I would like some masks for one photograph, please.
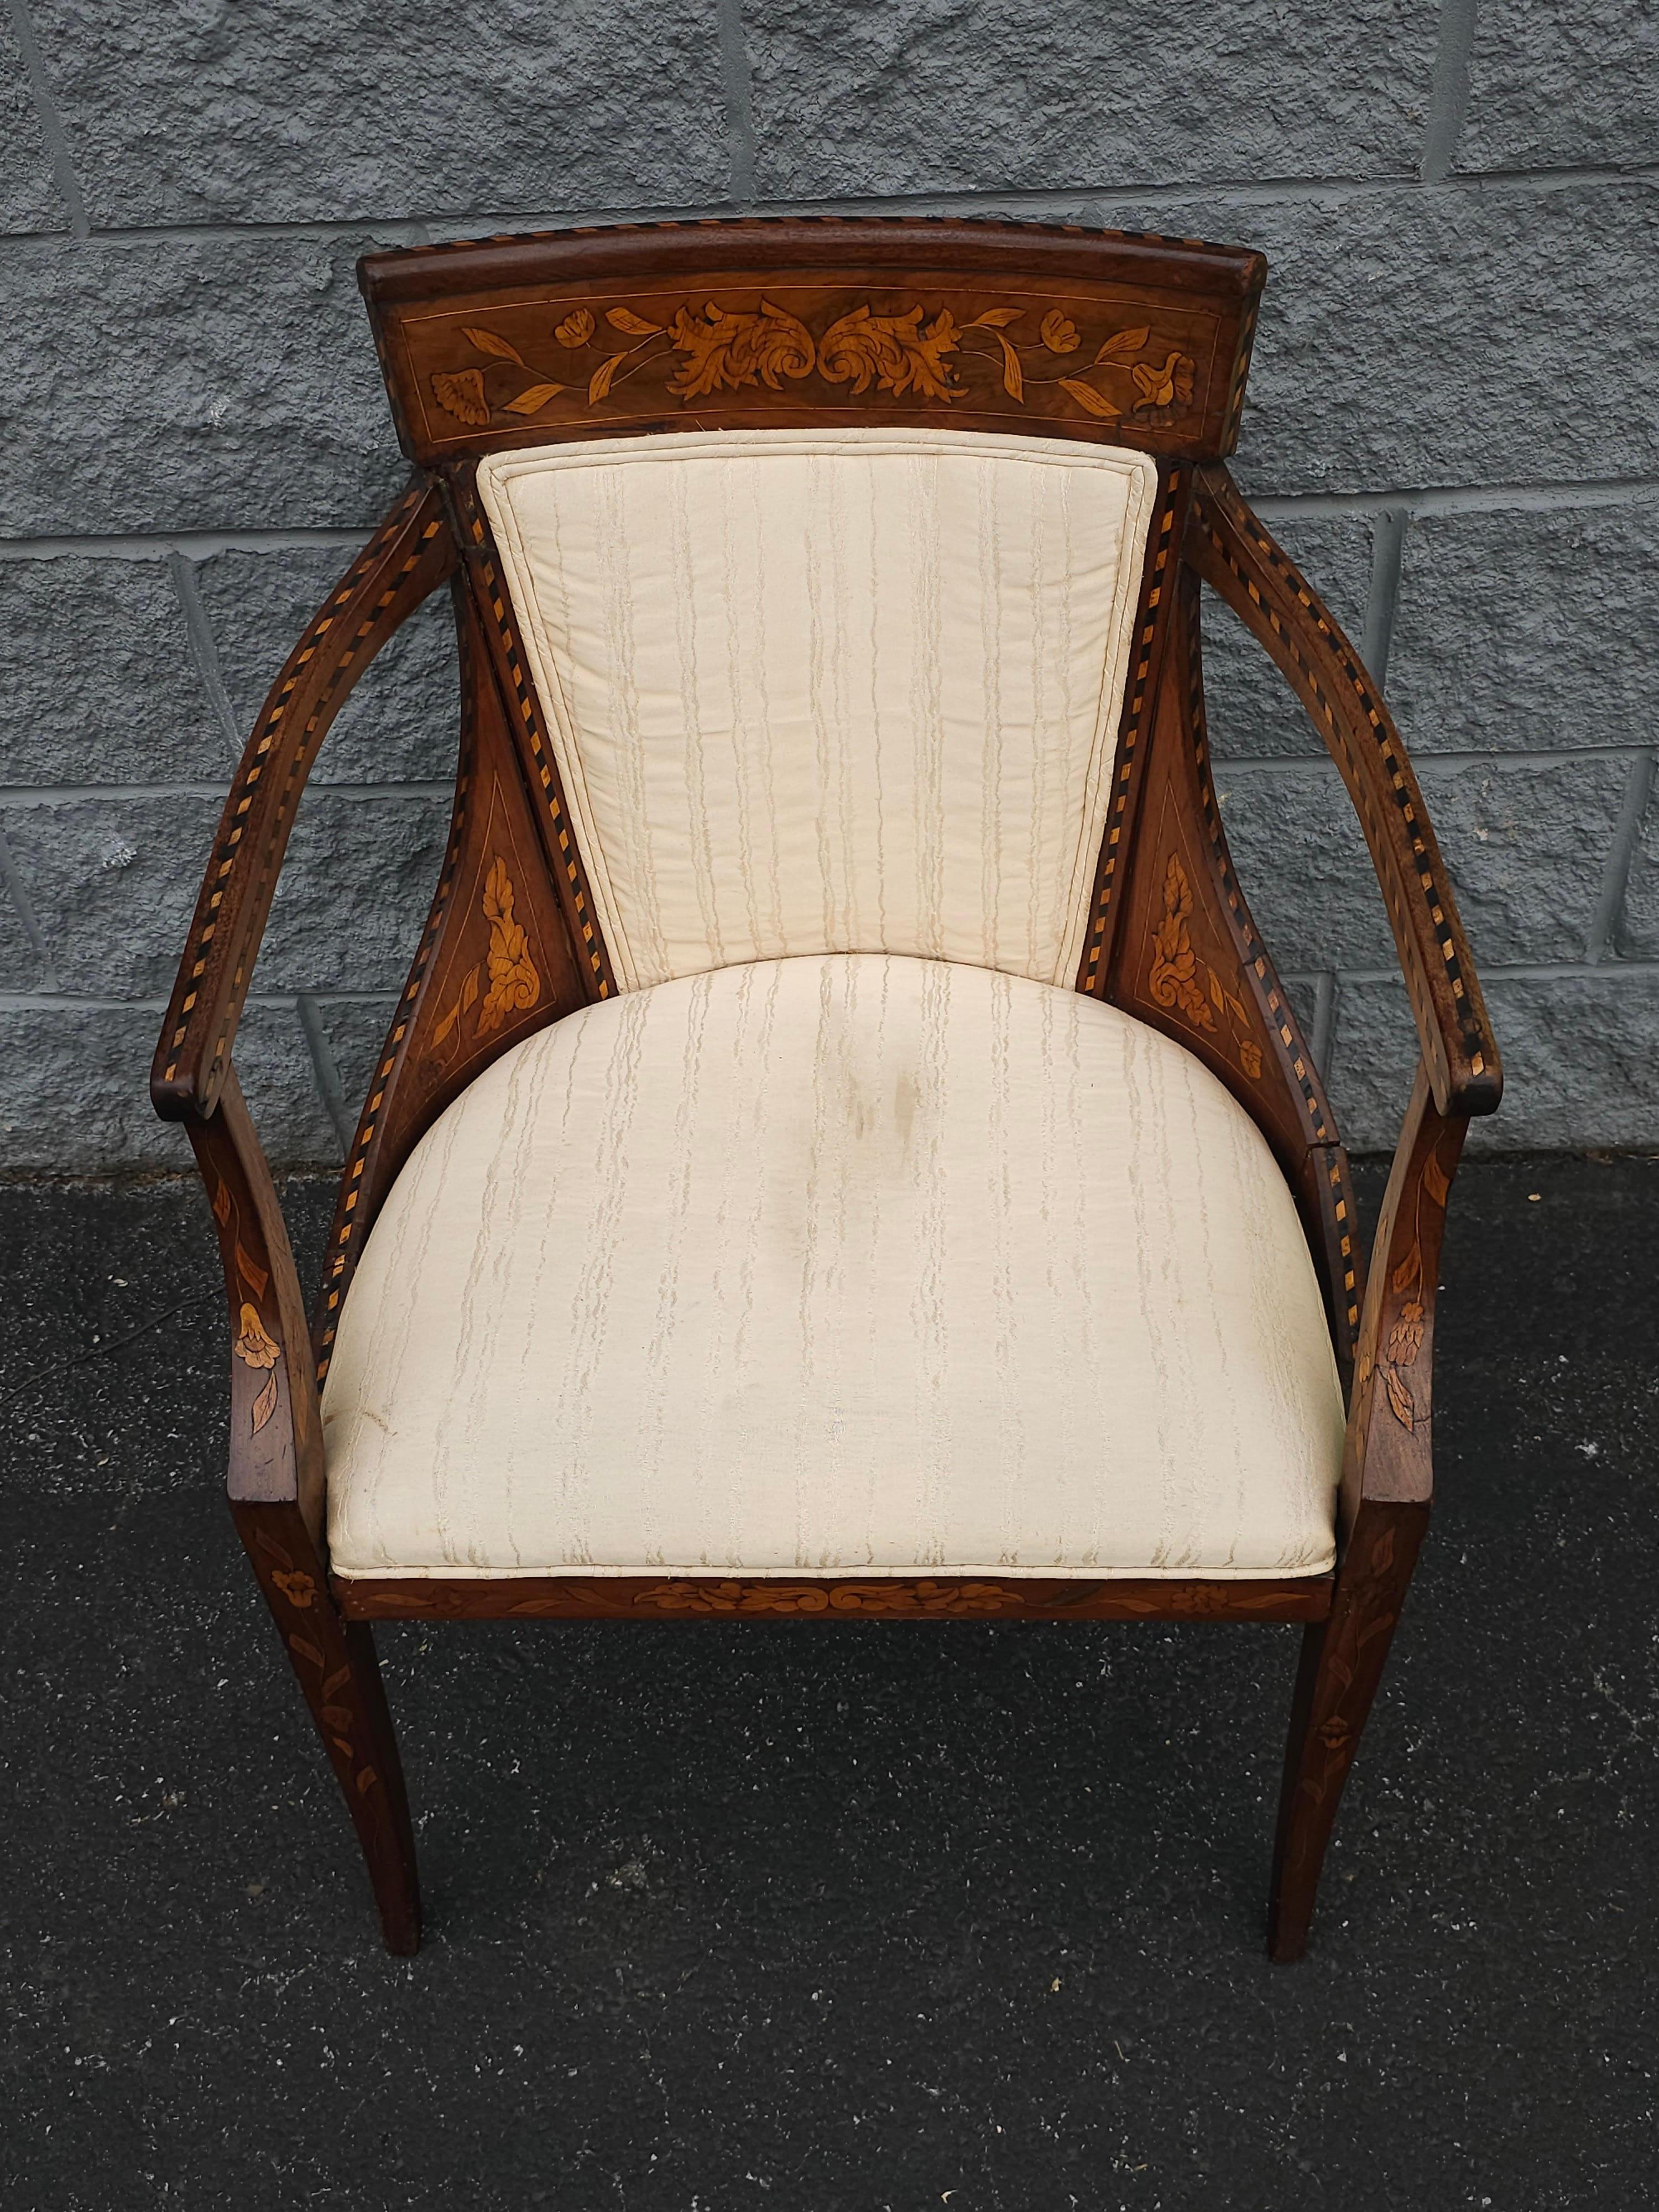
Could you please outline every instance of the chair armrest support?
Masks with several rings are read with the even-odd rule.
[[[1242,498],[1225,468],[1215,464],[1197,472],[1187,548],[1187,561],[1246,623],[1297,692],[1340,769],[1364,832],[1389,914],[1437,1106],[1442,1115],[1470,1115],[1495,1110],[1502,1092],[1501,1063],[1441,855],[1399,732],[1355,651],[1319,598]]]
[[[1429,1505],[1432,1494],[1432,1370],[1435,1308],[1447,1199],[1468,1126],[1465,1115],[1443,1116],[1436,1107],[1426,1066],[1419,1062],[1377,1225],[1359,1331],[1343,1465],[1340,1521],[1345,1534],[1351,1533],[1364,1504]]]
[[[323,1516],[324,1474],[320,1411],[301,1287],[276,1189],[233,1068],[226,1067],[211,1115],[186,1115],[184,1122],[209,1194],[224,1269],[232,1341],[230,1437],[228,1488],[232,1504],[283,1504],[297,1505],[313,1539],[319,1536]]]
[[[300,797],[321,741],[355,682],[396,629],[454,568],[456,556],[436,487],[416,480],[402,495],[307,629],[265,701],[228,798],[152,1069],[151,1097],[158,1115],[171,1121],[211,1115],[229,1063],[231,1048]]]

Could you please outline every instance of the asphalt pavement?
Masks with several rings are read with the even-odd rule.
[[[401,1626],[380,1632],[422,1852],[427,1943],[410,1963],[384,1954],[346,1820],[222,1503],[227,1337],[204,1202],[194,1185],[0,1186],[0,1372],[5,1524],[0,2199],[9,2212],[422,2208],[574,2212],[1633,2212],[1657,2203],[1654,2026],[1659,1800],[1656,1465],[1659,1463],[1659,1162],[1553,1158],[1469,1165],[1455,1189],[1437,1361],[1437,1517],[1340,1823],[1309,1959],[1275,1969],[1261,1948],[1266,1861],[1297,1632],[1225,1625],[778,1624]],[[305,1180],[284,1194],[313,1265],[330,1192]]]

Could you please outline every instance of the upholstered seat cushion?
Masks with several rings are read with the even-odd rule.
[[[346,1300],[324,1402],[332,1558],[342,1575],[687,1571],[1301,1576],[1329,1568],[1343,1414],[1321,1298],[1291,1199],[1260,1133],[1220,1084],[1181,1048],[1115,1010],[1053,986],[972,967],[883,955],[835,955],[750,963],[670,981],[589,1007],[516,1047],[483,1074],[425,1136],[389,1194]]]

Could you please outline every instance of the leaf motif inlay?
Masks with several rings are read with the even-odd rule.
[[[1142,325],[1121,331],[1106,338],[1095,356],[1095,366],[1122,362],[1129,360],[1146,345],[1150,336],[1150,327]]]
[[[1190,879],[1178,852],[1169,854],[1163,885],[1163,914],[1152,933],[1148,989],[1154,1004],[1182,1014],[1194,1027],[1221,1041],[1223,1031],[1216,1018],[1220,1014],[1240,1068],[1251,1081],[1261,1079],[1263,1065],[1261,1048],[1251,1033],[1255,1023],[1250,1008],[1196,952],[1188,925],[1195,906]]]
[[[279,1394],[275,1370],[283,1355],[281,1346],[264,1328],[256,1307],[244,1301],[240,1310],[240,1332],[233,1344],[234,1355],[255,1371],[266,1371],[267,1378],[253,1401],[251,1417],[251,1434],[258,1434],[276,1413]]]
[[[846,1583],[826,1587],[811,1583],[726,1581],[716,1583],[663,1583],[636,1593],[635,1605],[662,1613],[755,1614],[759,1613],[804,1614],[871,1611],[982,1614],[1000,1612],[1019,1595],[990,1583],[942,1584],[933,1581]]]
[[[239,1276],[249,1287],[255,1299],[264,1297],[269,1281],[268,1273],[247,1253],[240,1239],[237,1236],[234,1247],[234,1256]]]
[[[670,343],[684,359],[667,389],[680,398],[696,398],[762,381],[775,391],[781,389],[781,377],[804,377],[813,368],[814,347],[811,334],[796,318],[763,299],[758,311],[727,311],[711,300],[705,304],[700,319],[680,307],[669,328]]]
[[[1385,1364],[1382,1370],[1385,1391],[1390,1408],[1397,1420],[1408,1432],[1413,1431],[1416,1417],[1416,1409],[1409,1387],[1395,1368],[1390,1364]]]
[[[911,391],[945,401],[958,395],[963,388],[956,380],[948,359],[958,348],[961,335],[949,309],[942,309],[925,330],[921,327],[924,310],[919,304],[902,315],[876,316],[866,304],[840,319],[825,331],[817,346],[818,369],[827,382],[837,384],[851,380],[854,394],[863,395],[872,385],[899,397]]]
[[[463,334],[481,353],[524,367],[523,357],[511,343],[489,329],[481,326],[465,326]]]
[[[1089,385],[1078,378],[1066,377],[1060,380],[1060,388],[1066,391],[1089,413],[1099,419],[1111,421],[1121,419],[1121,410]]]
[[[1171,852],[1167,863],[1163,891],[1163,918],[1153,931],[1148,987],[1154,1002],[1164,1008],[1179,1010],[1196,1026],[1206,1031],[1214,1030],[1214,1014],[1197,977],[1200,965],[1188,925],[1194,906],[1190,881],[1178,855]]]
[[[1018,351],[1006,337],[1000,331],[995,334],[1004,358],[1004,387],[1012,399],[1024,403],[1024,381],[1020,360]]]
[[[836,315],[819,331],[770,299],[733,307],[717,299],[658,309],[655,318],[622,303],[571,306],[553,325],[552,337],[567,354],[617,343],[605,330],[633,342],[584,365],[585,388],[527,361],[515,343],[486,325],[462,325],[459,334],[482,360],[433,373],[428,380],[438,406],[470,428],[484,428],[495,419],[534,416],[567,393],[592,408],[605,403],[618,381],[656,363],[672,362],[665,391],[684,403],[759,385],[781,392],[787,381],[813,375],[858,398],[878,393],[948,405],[970,396],[965,371],[994,369],[1006,398],[1018,408],[1030,404],[1034,382],[1066,397],[1084,415],[1106,423],[1142,415],[1162,425],[1193,400],[1196,371],[1193,357],[1144,324],[1107,333],[1081,370],[1057,376],[1055,363],[1079,352],[1085,342],[1073,313],[1051,307],[1024,343],[1006,334],[1029,311],[1010,304],[993,305],[962,323],[951,305],[919,301],[882,313],[868,300]],[[983,343],[963,345],[972,333],[982,333]]]
[[[514,915],[514,891],[504,862],[497,857],[487,878],[483,902],[483,913],[492,926],[488,966],[490,982],[477,1018],[477,1030],[482,1036],[501,1025],[513,1012],[526,1010],[536,1003],[541,982],[529,954],[526,932]]]
[[[1394,1270],[1391,1278],[1391,1286],[1396,1294],[1402,1294],[1421,1280],[1421,1257],[1419,1246],[1415,1242]]]
[[[588,388],[588,404],[592,404],[607,396],[617,369],[626,357],[626,355],[615,355],[607,358],[591,378]]]
[[[484,962],[474,962],[461,977],[454,996],[434,1027],[427,1049],[434,1054],[447,1044],[447,1061],[459,1050],[463,1023],[471,1013],[472,1036],[482,1037],[503,1026],[514,1015],[534,1006],[541,994],[541,980],[531,951],[527,933],[514,914],[515,891],[504,859],[494,856],[481,893],[480,908],[489,927],[489,951]]]
[[[538,411],[566,388],[559,383],[544,382],[532,386],[513,400],[506,403],[506,411],[518,415],[529,415]]]

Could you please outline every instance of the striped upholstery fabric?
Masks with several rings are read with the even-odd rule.
[[[1157,472],[1146,455],[1068,441],[943,430],[679,433],[538,448],[485,459],[477,471],[617,981],[632,988],[726,964],[821,951],[884,951],[970,963],[1054,983],[1071,981],[1082,951]]]
[[[657,985],[583,1010],[510,1050],[449,1108],[411,1156],[368,1239],[343,1314],[324,1401],[333,1566],[342,1575],[687,1571],[1254,1576],[1328,1570],[1344,1413],[1315,1275],[1291,1199],[1260,1133],[1222,1085],[1181,1048],[1116,1010],[1066,990],[969,966],[866,954],[761,962]]]

